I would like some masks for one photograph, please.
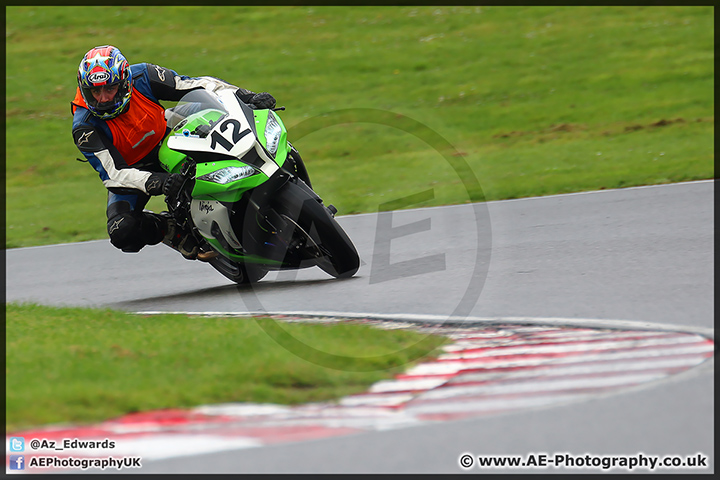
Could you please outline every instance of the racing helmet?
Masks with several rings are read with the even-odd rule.
[[[118,48],[109,45],[95,47],[87,52],[80,63],[77,78],[82,97],[91,113],[104,120],[108,120],[114,118],[124,111],[130,100],[132,93],[132,83],[130,67],[128,62]],[[111,101],[101,103],[96,100],[91,91],[93,87],[110,86],[118,84],[118,90]]]

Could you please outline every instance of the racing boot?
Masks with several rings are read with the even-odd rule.
[[[161,216],[166,220],[166,234],[161,242],[180,252],[185,259],[192,260],[197,259],[199,250],[197,241],[191,233],[181,228],[171,216],[162,211]]]

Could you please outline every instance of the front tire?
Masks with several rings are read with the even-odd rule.
[[[275,208],[278,213],[288,219],[288,228],[294,229],[293,235],[309,238],[305,243],[305,260],[311,262],[333,277],[340,278],[350,278],[359,270],[359,256],[351,240],[335,219],[331,211],[323,205],[322,200],[306,185],[301,180],[297,183],[290,181],[277,194]]]

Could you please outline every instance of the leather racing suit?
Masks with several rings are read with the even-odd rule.
[[[159,101],[177,101],[189,91],[201,88],[216,92],[225,89],[233,89],[242,98],[250,98],[254,93],[210,76],[192,77],[177,74],[174,70],[148,63],[130,65],[133,89],[129,104],[125,111],[111,120],[102,120],[91,113],[86,107],[78,88],[75,99],[71,103],[73,115],[72,135],[76,146],[96,171],[108,191],[107,213],[107,228],[111,243],[124,252],[137,252],[145,246],[156,244],[163,240],[168,228],[166,219],[161,215],[143,211],[150,198],[146,185],[153,172],[163,172],[158,159],[159,147],[167,132],[163,108]]]

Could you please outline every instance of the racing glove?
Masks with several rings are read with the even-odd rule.
[[[146,182],[145,187],[148,194],[152,196],[164,194],[165,196],[175,197],[182,187],[183,177],[181,174],[157,173],[152,173]]]
[[[255,94],[251,99],[249,103],[253,104],[257,109],[270,109],[276,107],[276,101],[274,97],[270,94],[265,92]]]
[[[241,90],[237,90],[236,94],[240,100],[255,107],[257,109],[270,109],[276,107],[276,101],[274,97],[270,94],[266,92],[258,93],[254,93],[250,92],[246,93],[241,93]]]

